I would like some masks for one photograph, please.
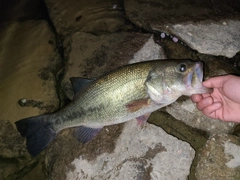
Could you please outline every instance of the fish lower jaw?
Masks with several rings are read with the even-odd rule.
[[[197,86],[193,87],[191,86],[186,89],[188,89],[184,95],[189,96],[193,95],[194,94],[201,94],[210,93],[214,90],[213,89],[202,86],[199,86],[195,87]]]

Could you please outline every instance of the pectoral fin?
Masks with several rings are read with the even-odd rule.
[[[145,123],[146,123],[146,122],[151,114],[152,113],[148,113],[146,114],[145,114],[136,118],[137,122],[137,124],[141,126]]]
[[[80,127],[75,128],[74,134],[81,143],[86,143],[94,138],[99,132],[103,127],[96,128],[92,128],[84,126],[78,126]]]
[[[145,99],[141,99],[133,101],[127,104],[126,107],[129,112],[135,112],[139,110],[144,107],[148,106],[151,102],[151,100],[147,98]]]

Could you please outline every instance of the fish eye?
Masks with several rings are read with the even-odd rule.
[[[184,64],[180,64],[178,68],[180,72],[185,72],[187,70],[187,66]]]

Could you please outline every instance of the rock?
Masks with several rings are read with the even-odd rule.
[[[179,1],[171,0],[170,1],[158,0],[140,1],[136,0],[125,0],[124,5],[127,17],[135,24],[141,27],[145,28],[149,30],[155,30],[167,33],[170,33],[166,27],[166,25],[173,25],[179,23],[191,21],[199,21],[208,19],[209,20],[218,20],[224,16],[225,18],[229,17],[231,18],[238,13],[239,9],[239,5],[237,5],[233,0],[229,1],[223,1],[219,2],[204,0],[200,2],[194,2],[190,0],[183,0]]]
[[[83,154],[85,158],[89,160],[93,160],[105,153],[113,153],[115,148],[116,141],[120,135],[123,128],[123,124],[117,124],[119,125],[114,125],[103,128],[98,134],[95,138],[88,143],[84,144],[78,142],[76,138],[73,135],[74,128],[70,129],[70,128],[60,132],[56,140],[51,143],[46,150],[45,167],[47,176],[50,179],[66,179],[66,171],[73,169],[73,167],[71,164],[73,160]]]
[[[65,40],[64,44],[66,51],[65,55],[68,60],[68,65],[65,71],[65,75],[62,84],[64,91],[71,100],[73,94],[71,85],[69,79],[71,77],[77,77],[92,78],[97,77],[111,70],[113,70],[123,65],[127,65],[129,61],[134,62],[152,59],[163,58],[165,57],[162,48],[154,42],[151,34],[131,33],[124,32],[120,33],[112,33],[114,34],[96,36],[88,33],[82,33],[78,32],[80,33],[76,33]]]
[[[209,137],[209,135],[207,132],[200,129],[195,129],[197,128],[192,127],[181,121],[177,120],[163,109],[161,109],[152,113],[148,120],[148,122],[162,128],[165,132],[173,136],[178,138],[178,139],[189,143],[195,150],[200,148],[205,144]]]
[[[36,158],[32,158],[26,150],[24,140],[13,127],[11,123],[8,121],[4,120],[0,120],[0,155],[1,159],[0,168],[0,179],[20,179],[23,175],[27,173],[38,163],[40,157]]]
[[[28,180],[32,179],[37,180],[46,180],[46,178],[44,170],[45,170],[44,164],[44,160],[42,157],[42,161],[41,161],[36,165],[31,170],[27,175],[21,178],[21,180]]]
[[[199,57],[201,61],[203,61],[205,65],[204,68],[204,80],[209,78],[211,77],[223,75],[230,74],[239,74],[238,72],[238,68],[234,62],[235,61],[222,57],[208,57],[207,59],[207,55],[200,55]]]
[[[130,0],[125,0],[124,5],[127,17],[135,24],[146,29],[151,30],[151,29],[156,30],[160,30],[167,33],[169,33],[162,28],[162,25],[171,24],[175,24],[173,23],[180,22],[190,20],[196,17],[200,19],[204,17],[212,12],[213,13],[212,9],[210,7],[209,1],[205,0],[200,2],[196,4],[192,3],[191,0],[174,1],[174,0],[169,1],[157,0],[144,1]]]
[[[167,134],[160,128],[153,125],[147,124],[142,128],[137,125],[136,121],[131,121],[125,124],[121,134],[116,141],[114,150],[110,153],[106,152],[92,159],[89,159],[83,154],[67,165],[66,179],[90,179],[94,178],[99,179],[186,179],[189,173],[191,163],[194,157],[194,151],[189,144]]]
[[[215,136],[214,136],[208,140],[206,144],[200,151],[198,155],[198,164],[196,168],[196,176],[198,180],[212,179],[215,180],[225,180],[223,179],[234,180],[239,179],[240,175],[240,157],[239,159],[240,148],[239,137],[238,137],[231,135],[223,134],[219,134]]]
[[[77,31],[90,32],[95,34],[110,32],[115,32],[121,29],[124,25],[125,20],[123,17],[123,9],[122,2],[118,0],[95,0],[90,3],[86,1],[80,1],[76,0],[66,1],[63,0],[59,1],[49,0],[45,0],[46,5],[48,9],[49,15],[58,33],[62,35],[67,35],[73,33]]]
[[[220,133],[231,133],[233,130],[235,123],[224,122],[219,120],[216,120],[209,118],[202,114],[202,112],[197,110],[196,105],[188,98],[187,100],[177,101],[166,107],[166,111],[170,114],[175,118],[182,121],[183,122],[192,127],[206,131],[211,135],[217,134]]]
[[[6,24],[6,26],[0,30],[0,47],[5,47],[0,49],[0,55],[1,53],[0,61],[1,65],[0,70],[0,97],[1,101],[0,108],[1,109],[0,120],[8,120],[12,123],[19,119],[57,110],[59,103],[58,96],[56,92],[56,79],[55,77],[60,60],[55,48],[55,38],[48,25],[45,21],[27,21],[25,22],[15,22]]]
[[[167,26],[165,27],[169,29],[170,33],[175,35],[183,40],[188,46],[197,51],[201,53],[214,55],[217,56],[225,56],[229,58],[234,57],[238,51],[239,53],[240,45],[240,37],[239,33],[240,29],[240,20],[228,20],[210,21],[208,20],[206,21],[182,23]]]
[[[135,53],[134,54],[133,59],[130,60],[129,63],[130,64],[144,61],[148,60],[161,59],[166,59],[166,57],[164,53],[164,51],[161,46],[154,42],[153,37],[152,35],[148,40],[143,46],[142,48]]]
[[[158,31],[161,37],[167,36],[171,37],[174,42],[178,41],[179,39],[185,43],[191,48],[201,53],[209,54],[219,56],[233,57],[239,50],[240,46],[239,39],[240,41],[239,29],[240,25],[238,7],[233,3],[227,3],[223,1],[220,4],[213,1],[204,0],[204,1],[194,3],[190,0],[174,1],[151,0],[147,1],[128,0],[124,2],[127,17],[135,24],[149,31]],[[229,15],[229,19],[225,19],[228,17]]]

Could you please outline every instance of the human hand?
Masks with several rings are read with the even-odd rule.
[[[213,92],[209,94],[201,94],[192,95],[191,97],[192,101],[196,103],[197,104],[197,108],[201,111],[207,116],[211,118],[218,119],[225,121],[237,122],[240,123],[240,77],[231,75],[225,75],[223,76],[213,77],[203,82],[204,87],[213,88]]]

